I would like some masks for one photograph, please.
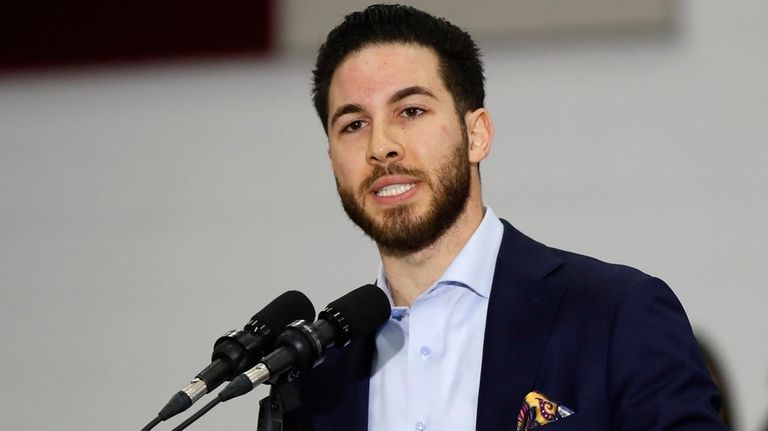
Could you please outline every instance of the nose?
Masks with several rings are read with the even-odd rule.
[[[367,159],[369,164],[376,165],[384,165],[401,160],[404,155],[404,149],[399,138],[389,130],[384,127],[374,127],[373,133],[371,134],[367,152]]]

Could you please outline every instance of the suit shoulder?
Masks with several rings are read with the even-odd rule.
[[[512,269],[533,278],[544,276],[561,275],[578,276],[602,280],[629,283],[635,282],[650,276],[632,267],[622,264],[610,263],[585,255],[548,246],[529,237],[517,229],[506,220],[501,219],[504,229],[504,234],[499,251],[498,265]]]
[[[660,279],[627,265],[607,262],[585,255],[559,249],[549,248],[563,263],[547,277],[551,280],[562,284],[565,288],[568,297],[579,296],[584,300],[596,305],[601,303],[605,305],[612,304],[611,309],[630,298],[659,295],[674,297],[674,294],[666,283]]]
[[[534,240],[521,232],[504,219],[505,231],[496,268],[505,273],[519,273],[529,280],[544,280],[545,284],[557,290],[564,289],[568,292],[596,298],[600,297],[618,299],[635,288],[649,284],[662,286],[669,289],[662,281],[635,268],[626,265],[606,262],[586,255],[551,247]]]
[[[557,270],[572,276],[576,276],[585,279],[613,284],[630,285],[649,279],[653,277],[633,267],[623,264],[608,262],[586,255],[554,248],[549,248],[552,252],[562,260],[562,264]]]

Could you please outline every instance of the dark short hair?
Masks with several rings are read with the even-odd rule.
[[[323,126],[327,134],[328,109],[328,97],[332,76],[339,65],[351,54],[371,45],[392,43],[417,44],[434,50],[439,59],[439,72],[446,87],[452,95],[457,112],[461,119],[466,112],[483,107],[485,95],[483,69],[479,50],[469,34],[443,18],[439,18],[409,6],[395,5],[373,5],[361,11],[348,14],[341,23],[329,33],[325,42],[319,50],[313,74],[313,85],[312,92],[314,105]]]

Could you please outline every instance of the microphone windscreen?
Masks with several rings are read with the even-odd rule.
[[[350,331],[352,338],[363,337],[373,333],[381,325],[388,320],[391,314],[391,307],[388,299],[385,293],[378,287],[369,283],[350,292],[329,304],[327,308],[332,309],[339,312],[350,327]]]
[[[267,326],[275,337],[282,332],[285,327],[294,321],[299,319],[311,322],[314,318],[315,314],[315,310],[310,300],[303,293],[292,290],[284,293],[277,297],[252,317],[251,322],[256,321]]]

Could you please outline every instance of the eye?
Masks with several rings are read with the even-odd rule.
[[[342,133],[352,133],[365,127],[365,122],[361,120],[356,120],[351,122],[342,129]]]
[[[416,107],[408,107],[402,110],[400,115],[406,118],[416,118],[422,115],[426,112],[424,109]]]

